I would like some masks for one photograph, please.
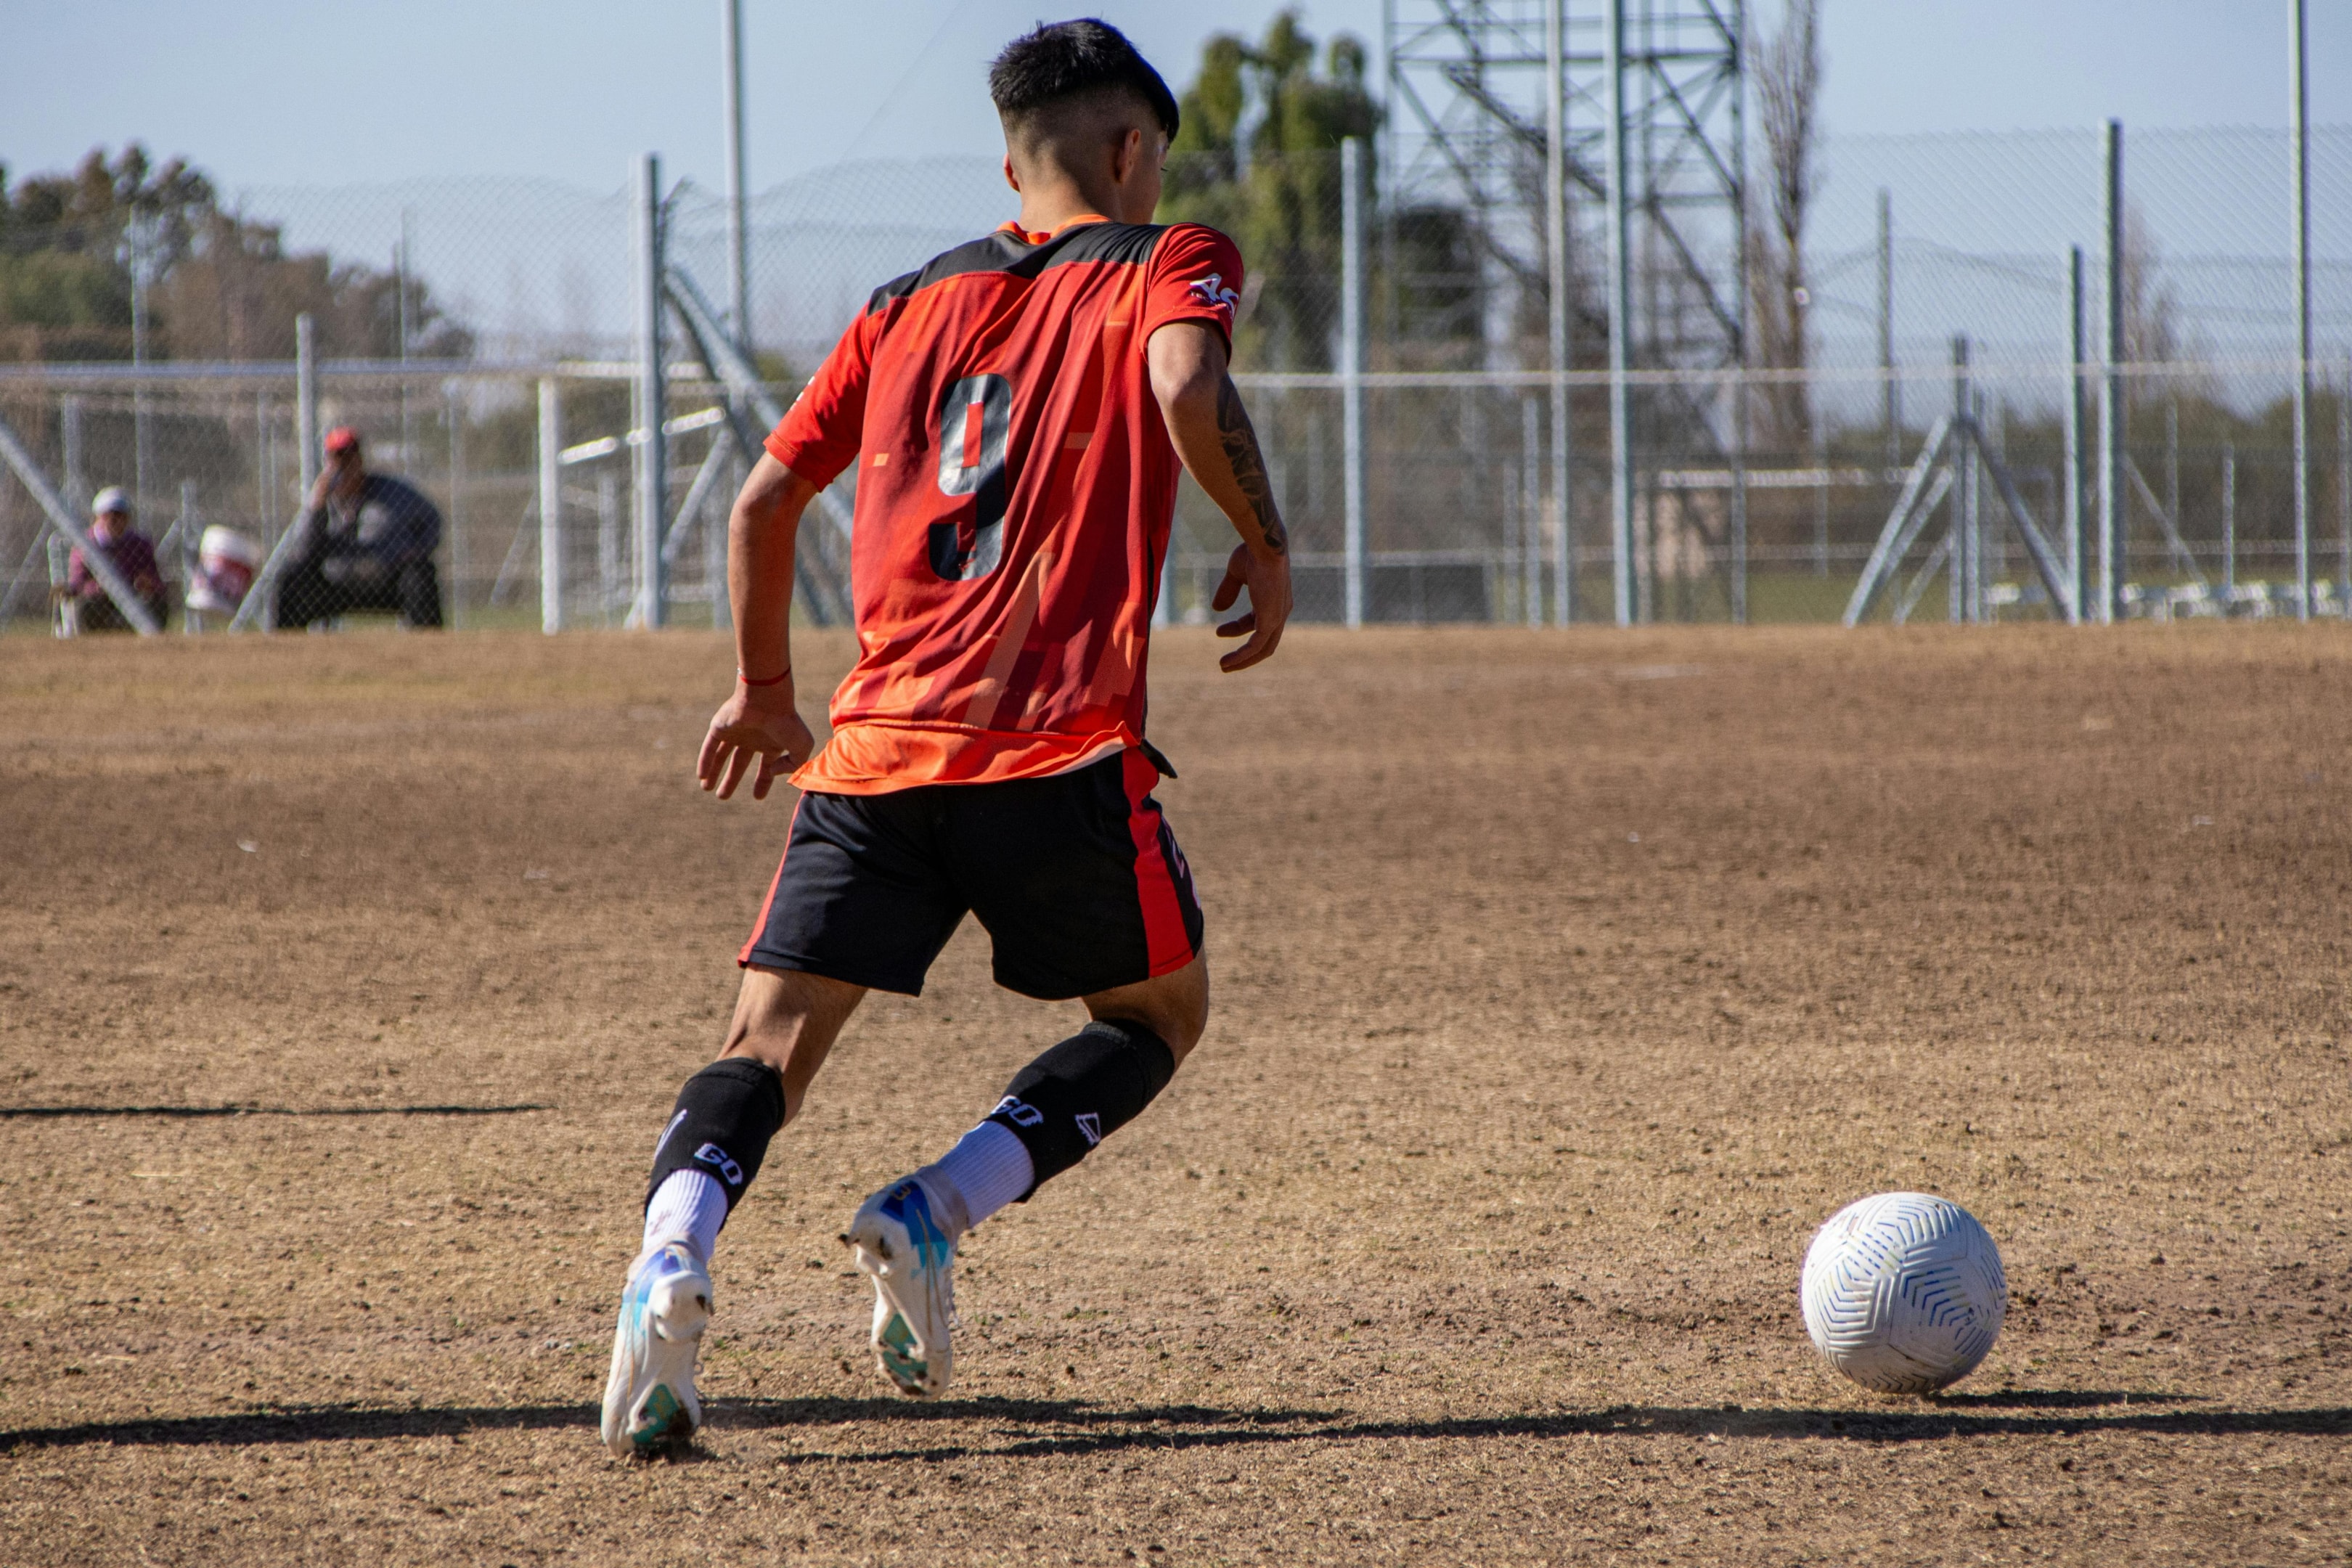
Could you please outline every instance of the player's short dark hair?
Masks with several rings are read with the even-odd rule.
[[[1179,104],[1163,79],[1117,28],[1097,18],[1084,18],[1040,26],[1009,43],[992,64],[989,79],[992,99],[1002,118],[1015,123],[1053,104],[1108,90],[1130,92],[1148,106],[1171,142],[1179,127]]]

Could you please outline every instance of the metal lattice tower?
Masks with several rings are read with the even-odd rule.
[[[1746,0],[1386,0],[1384,24],[1391,105],[1383,164],[1387,213],[1445,206],[1465,213],[1481,262],[1479,322],[1487,368],[1571,369],[1606,340],[1612,370],[1710,372],[1744,365],[1748,334],[1744,92]],[[1745,387],[1700,376],[1672,384],[1613,382],[1610,389],[1610,510],[1616,618],[1651,619],[1663,581],[1687,578],[1694,534],[1726,572],[1732,616],[1745,618]],[[1568,401],[1553,396],[1552,472],[1570,472]],[[1525,324],[1549,317],[1549,339],[1533,336]],[[1554,518],[1568,488],[1553,479]]]

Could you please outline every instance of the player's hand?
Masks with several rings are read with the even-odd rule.
[[[797,713],[793,683],[789,679],[774,687],[749,688],[740,686],[714,715],[698,758],[697,773],[700,788],[730,799],[745,775],[757,763],[751,789],[754,799],[765,799],[774,781],[804,762],[814,750],[814,735]]]
[[[1212,598],[1212,610],[1221,613],[1234,606],[1244,586],[1250,592],[1251,609],[1215,628],[1218,636],[1227,637],[1248,636],[1247,643],[1220,658],[1221,668],[1232,674],[1270,658],[1276,648],[1293,604],[1288,558],[1285,554],[1264,555],[1240,544],[1229,558],[1227,571]]]

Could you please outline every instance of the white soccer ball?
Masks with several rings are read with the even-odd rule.
[[[1891,1394],[1924,1394],[1949,1385],[1974,1369],[1992,1348],[2006,1311],[2006,1281],[1997,1246],[1979,1223],[1962,1207],[1941,1197],[1899,1191],[1866,1197],[1840,1211],[1820,1229],[1808,1249],[1801,1276],[1802,1317],[1813,1343],[1837,1370],[1866,1388]]]

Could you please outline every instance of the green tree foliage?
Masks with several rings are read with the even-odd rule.
[[[278,227],[223,209],[212,181],[179,158],[156,168],[142,147],[132,143],[111,163],[96,150],[71,174],[34,176],[10,188],[6,169],[0,167],[0,358],[18,360],[109,360],[132,357],[134,274],[142,268],[149,281],[147,352],[152,359],[282,359],[293,356],[296,316],[308,311],[316,321],[322,354],[389,358],[398,355],[402,283],[395,275],[315,253],[289,253]],[[472,352],[471,335],[442,315],[421,279],[407,279],[410,353],[424,357],[463,357]]]
[[[1196,80],[1181,95],[1181,128],[1170,159],[1161,217],[1208,223],[1234,237],[1247,261],[1246,289],[1237,331],[1237,353],[1261,365],[1297,369],[1328,368],[1339,314],[1342,196],[1337,152],[1345,137],[1365,142],[1366,199],[1372,186],[1370,149],[1382,112],[1365,82],[1366,50],[1352,36],[1339,35],[1320,53],[1292,11],[1277,15],[1259,44],[1225,33],[1207,40]]]

